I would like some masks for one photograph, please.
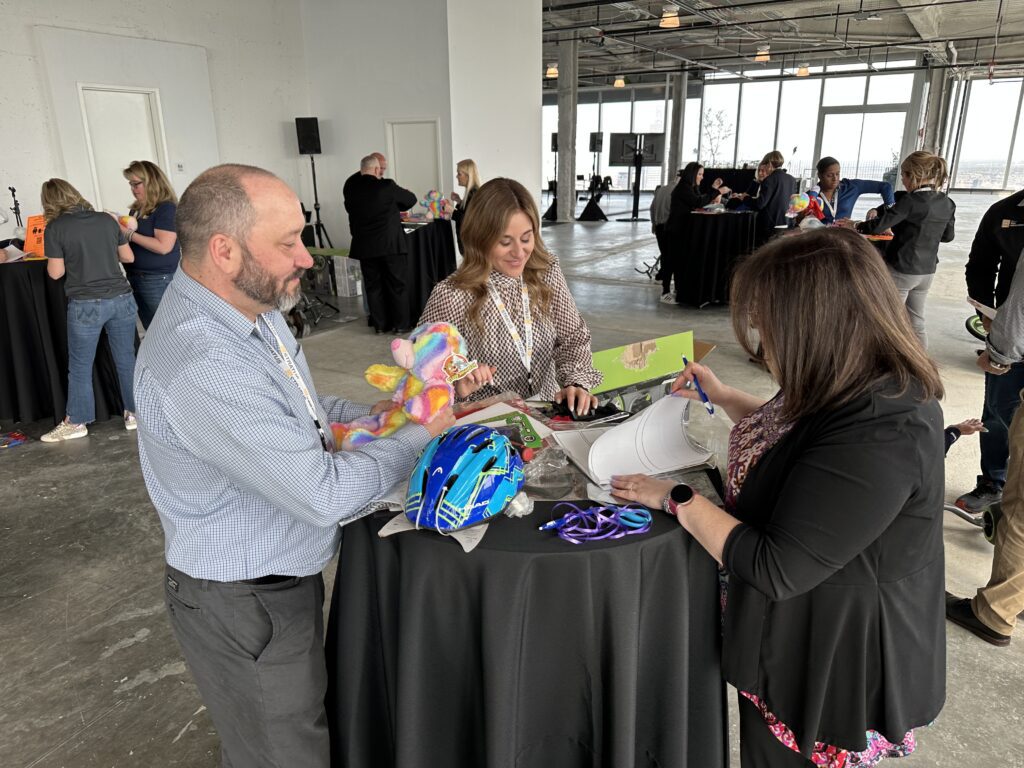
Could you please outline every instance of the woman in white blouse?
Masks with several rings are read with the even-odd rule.
[[[481,367],[455,384],[458,399],[479,400],[504,391],[513,391],[524,397],[563,401],[580,416],[589,413],[598,402],[588,391],[602,381],[602,374],[592,367],[591,334],[579,312],[555,258],[546,249],[540,236],[540,220],[536,203],[523,185],[511,179],[496,178],[478,188],[461,230],[466,255],[457,271],[435,287],[418,323],[450,322],[460,330],[467,344],[469,357],[478,361]]]

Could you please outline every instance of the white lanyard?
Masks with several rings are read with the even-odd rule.
[[[530,311],[530,302],[528,290],[524,281],[520,278],[525,336],[525,343],[520,335],[502,298],[489,279],[486,285],[490,296],[510,336],[527,373],[529,382],[532,386],[531,368],[533,352],[533,323]]]
[[[298,386],[303,396],[307,410],[317,429],[324,450],[330,452],[327,436],[321,424],[310,392],[287,349],[277,332],[270,323],[260,316],[260,318],[276,340],[277,346],[269,345],[278,362],[279,366],[286,376]]]
[[[835,219],[836,215],[836,204],[829,200],[826,195],[820,195],[821,199],[823,203],[827,210],[831,213],[833,220]],[[833,191],[833,197],[837,200],[838,196],[838,188]]]

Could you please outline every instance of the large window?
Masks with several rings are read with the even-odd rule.
[[[755,167],[764,155],[775,148],[773,145],[778,104],[779,82],[749,82],[742,85],[742,94],[735,164],[741,167],[745,164]]]
[[[548,189],[548,184],[556,178],[556,168],[555,153],[551,151],[551,134],[557,134],[558,128],[558,107],[556,103],[552,105],[543,105],[542,110],[542,178],[544,189]]]
[[[633,126],[632,130],[636,133],[665,133],[665,103],[663,99],[651,100],[636,100],[633,105]],[[643,166],[641,174],[641,190],[653,190],[662,182],[662,171],[668,147],[663,145],[663,164],[656,166]]]
[[[734,164],[738,99],[740,87],[739,83],[706,85],[704,89],[701,131],[700,160],[706,167],[730,167]]]
[[[813,156],[818,112],[822,83],[821,79],[802,78],[784,81],[782,85],[781,102],[778,120],[778,137],[775,148],[779,149],[785,157],[788,171],[797,178],[811,178],[816,160]]]
[[[593,169],[594,154],[590,150],[590,133],[599,131],[600,105],[596,103],[590,104],[579,104],[577,108],[576,151],[576,158],[575,162],[577,179],[577,188],[586,188]],[[581,181],[580,176],[584,177]]]
[[[966,188],[999,189],[1003,187],[1021,89],[1021,78],[991,81],[983,80],[970,81],[967,111],[958,159],[954,186]]]
[[[685,109],[682,142],[682,149],[680,155],[680,167],[689,162],[698,160],[698,150],[700,137],[701,111],[701,98],[687,98]],[[670,179],[672,173],[680,169],[670,169]]]
[[[612,178],[613,189],[621,190],[630,188],[630,168],[626,166],[609,166],[610,133],[628,133],[631,129],[631,104],[627,101],[621,102],[606,103],[602,105],[602,129],[605,135],[603,151],[601,157],[601,167],[606,170],[604,174]]]

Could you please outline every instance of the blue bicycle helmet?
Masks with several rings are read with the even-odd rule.
[[[412,473],[405,505],[405,515],[418,527],[431,528],[441,533],[450,533],[484,522],[501,513],[523,485],[523,462],[507,437],[493,429],[478,425],[466,425],[452,428],[428,443]]]

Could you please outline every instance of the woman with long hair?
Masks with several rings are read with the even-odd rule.
[[[939,242],[950,242],[954,237],[955,203],[939,190],[948,176],[945,159],[926,151],[914,151],[901,164],[901,176],[906,192],[897,195],[894,206],[876,208],[877,216],[855,225],[858,232],[875,235],[891,228],[894,238],[887,244],[884,258],[908,313],[914,330],[924,346],[928,346],[924,314],[926,298],[936,271]]]
[[[943,393],[939,372],[914,334],[879,252],[856,233],[830,228],[774,240],[737,267],[729,296],[736,339],[749,354],[756,353],[751,330],[761,335],[766,365],[780,391],[768,401],[722,383],[707,366],[691,363],[674,382],[674,394],[696,400],[699,394],[687,388],[697,379],[709,399],[732,419],[723,509],[684,486],[639,474],[613,478],[615,496],[669,512],[728,572],[723,627],[723,674],[740,692],[741,767],[773,768],[875,764],[884,757],[907,755],[915,748],[914,728],[934,721],[945,698],[944,568],[942,529],[944,433],[939,399]]]
[[[597,403],[588,390],[600,383],[603,375],[592,367],[591,334],[577,308],[555,257],[547,251],[540,234],[540,217],[534,199],[520,182],[498,177],[479,187],[462,228],[465,256],[458,270],[435,287],[418,323],[447,322],[455,325],[466,340],[470,357],[481,363],[477,370],[454,384],[459,399],[479,400],[504,391],[514,391],[522,396],[564,401],[577,414],[587,414]]]
[[[462,222],[468,210],[473,196],[481,184],[476,162],[471,159],[465,159],[458,162],[456,168],[457,183],[464,188],[464,196],[460,196],[457,192],[452,191],[451,200],[457,204],[452,216],[455,226],[457,243],[460,253],[464,253],[464,248],[461,237]]]
[[[88,434],[87,424],[95,420],[95,404],[93,388],[93,367],[100,332],[105,329],[117,371],[124,411],[125,429],[136,429],[133,387],[136,306],[131,289],[118,263],[131,263],[134,257],[127,239],[112,216],[97,212],[69,182],[55,177],[42,184],[41,199],[46,227],[47,272],[52,279],[65,278],[64,288],[67,299],[68,348],[68,395],[65,419],[55,428],[41,437],[42,442],[57,442],[84,437]]]
[[[137,219],[137,230],[124,229],[135,257],[134,263],[126,269],[139,309],[139,316],[144,328],[149,328],[163,295],[177,268],[181,256],[174,222],[177,204],[177,198],[169,181],[159,166],[147,160],[134,160],[122,171],[134,195],[129,214]]]

